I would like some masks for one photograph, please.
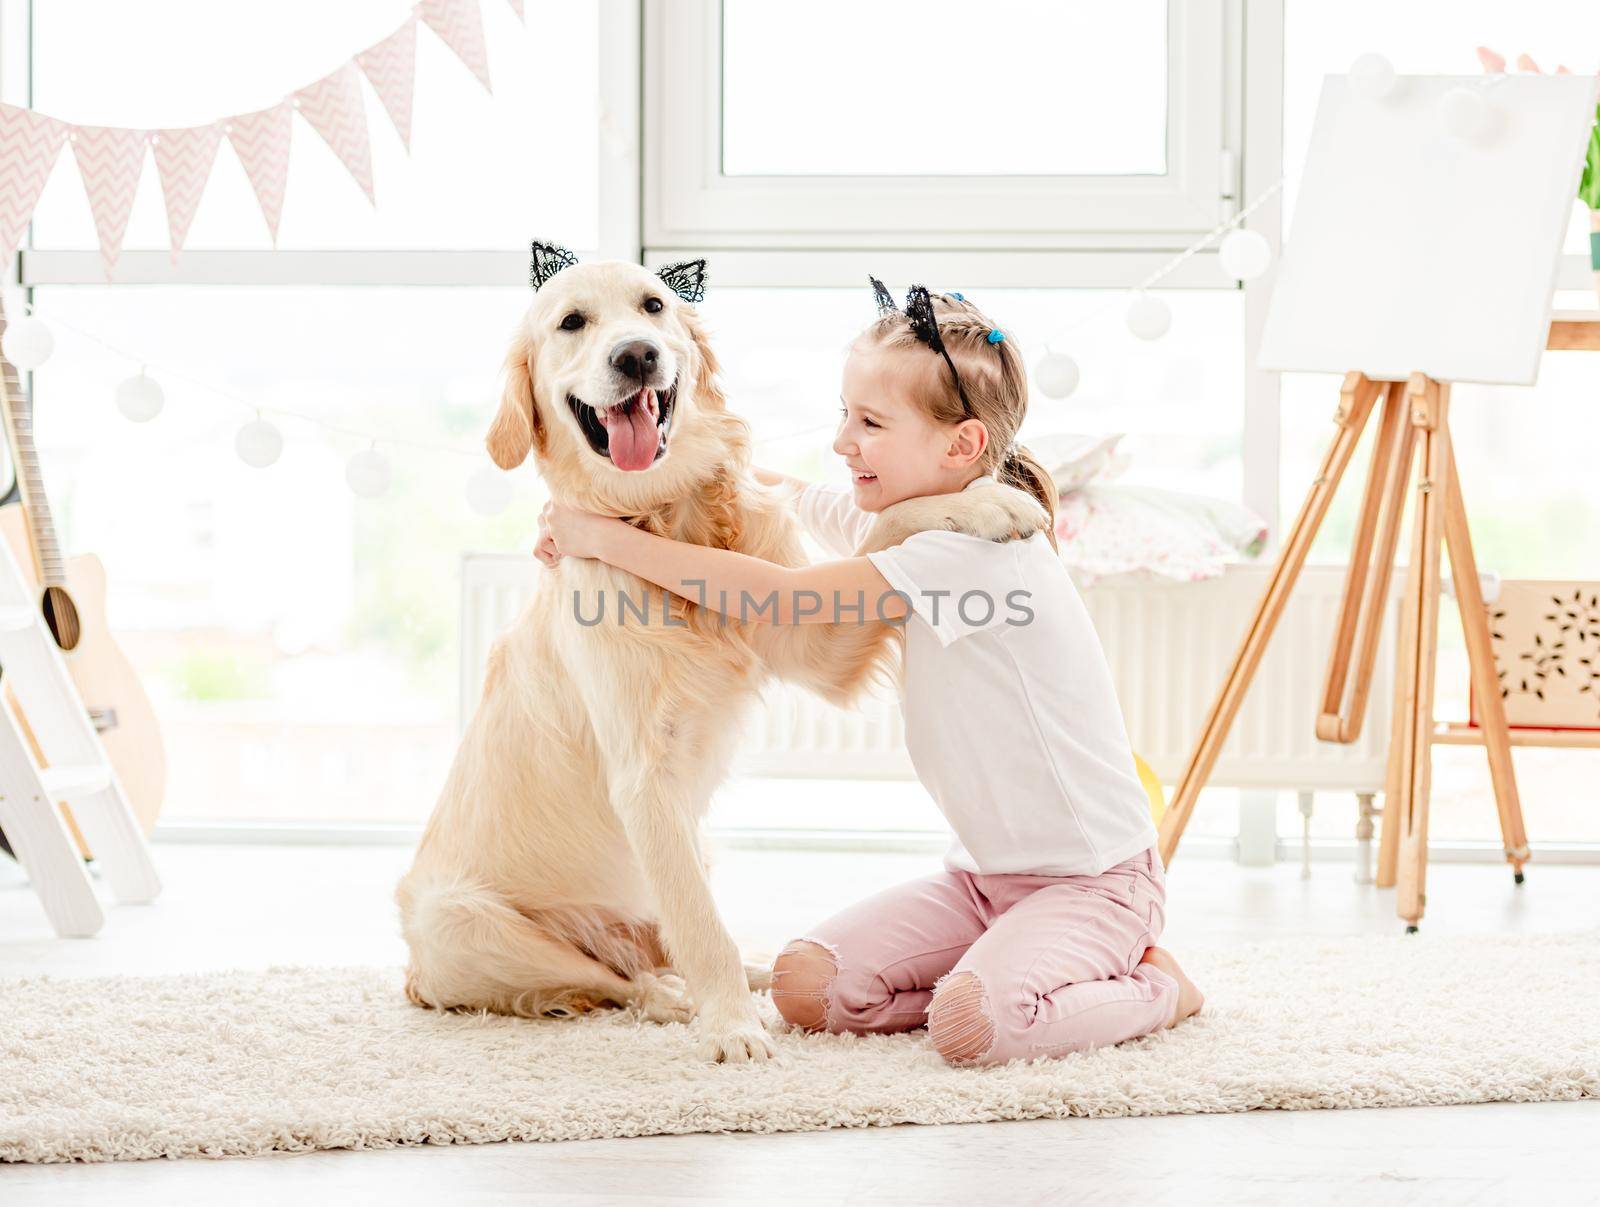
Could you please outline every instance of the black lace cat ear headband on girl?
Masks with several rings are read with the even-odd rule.
[[[914,285],[908,290],[904,312],[913,335],[943,357],[949,369],[967,415],[975,416],[954,363],[950,357],[940,334],[929,291],[922,285]],[[869,276],[880,317],[899,310],[891,294],[881,281],[874,276]],[[987,334],[987,342],[992,345],[1002,343],[1006,335],[998,328],[991,328]],[[1005,461],[1016,457],[1017,444],[1013,440],[1005,452]],[[966,301],[963,294],[954,291],[949,296],[959,301]]]

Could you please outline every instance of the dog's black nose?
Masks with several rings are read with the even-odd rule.
[[[638,339],[621,343],[613,349],[610,360],[612,366],[625,377],[639,381],[642,385],[656,369],[660,351],[659,346],[650,340]]]

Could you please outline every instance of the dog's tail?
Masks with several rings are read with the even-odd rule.
[[[638,978],[659,962],[652,928],[602,916],[591,907],[567,907],[525,914],[492,887],[463,878],[429,875],[403,879],[396,894],[411,958],[406,971],[405,993],[415,1004],[438,1009],[482,1010],[523,1017],[557,1017],[581,1013],[603,1005],[624,1005],[636,995]]]

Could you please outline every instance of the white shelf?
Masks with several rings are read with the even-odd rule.
[[[102,791],[110,786],[111,776],[109,767],[89,764],[83,765],[68,764],[40,769],[39,780],[51,800],[56,801],[64,800],[71,801]]]

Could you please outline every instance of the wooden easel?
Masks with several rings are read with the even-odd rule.
[[[1416,372],[1405,382],[1378,382],[1354,371],[1345,376],[1334,420],[1339,427],[1276,563],[1268,585],[1161,824],[1159,841],[1164,862],[1171,860],[1367,422],[1376,411],[1379,416],[1316,732],[1325,741],[1350,743],[1360,734],[1406,500],[1416,462],[1416,504],[1407,587],[1402,608],[1394,714],[1376,884],[1398,888],[1397,913],[1414,933],[1424,912],[1431,746],[1437,741],[1480,741],[1486,749],[1506,856],[1520,885],[1529,853],[1511,757],[1513,738],[1506,724],[1478,574],[1448,427],[1450,386]],[[1433,715],[1441,545],[1448,547],[1474,688],[1482,705],[1482,728],[1465,736],[1461,727],[1435,727]],[[1553,322],[1549,348],[1600,350],[1600,320]],[[1353,661],[1355,680],[1346,693]]]

